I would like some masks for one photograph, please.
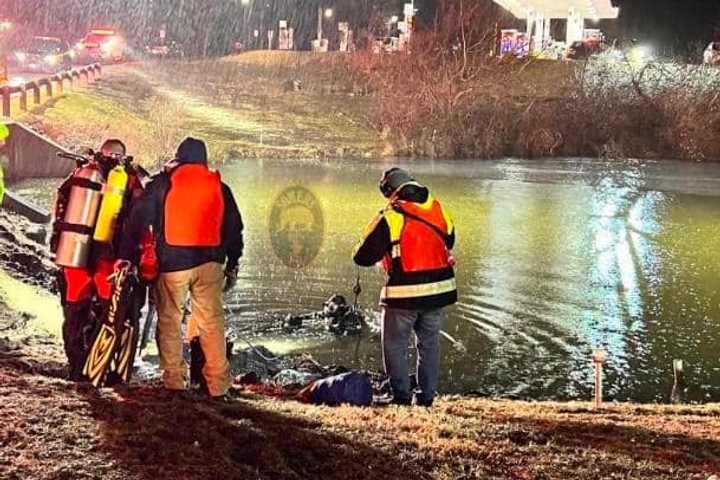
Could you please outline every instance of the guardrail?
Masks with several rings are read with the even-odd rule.
[[[99,64],[93,64],[85,67],[61,72],[51,76],[27,82],[21,85],[13,86],[5,86],[0,89],[0,97],[2,97],[2,115],[5,117],[10,117],[12,108],[12,99],[15,95],[19,97],[19,109],[27,112],[29,92],[32,94],[32,100],[34,105],[38,105],[42,103],[42,90],[45,90],[46,98],[50,98],[56,95],[63,95],[66,80],[68,82],[71,89],[82,82],[89,83],[96,80],[102,74],[102,66]]]

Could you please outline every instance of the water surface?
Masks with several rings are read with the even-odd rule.
[[[618,400],[661,401],[668,398],[672,384],[672,359],[685,359],[690,400],[720,402],[720,201],[720,166],[672,162],[524,161],[508,160],[497,162],[416,162],[407,165],[421,182],[427,184],[453,216],[457,226],[457,268],[460,302],[447,311],[442,348],[444,355],[441,387],[444,392],[469,392],[537,398],[589,398],[592,386],[591,350],[600,346],[608,351],[606,394]],[[233,188],[246,224],[246,257],[242,260],[240,284],[227,296],[233,328],[259,342],[267,341],[279,351],[310,351],[321,361],[355,367],[379,368],[380,362],[378,337],[336,338],[317,329],[311,334],[289,335],[280,330],[280,320],[286,313],[318,309],[333,292],[350,296],[356,272],[349,255],[366,223],[385,204],[376,186],[381,173],[390,164],[341,161],[314,163],[246,160],[221,167],[223,178]],[[289,268],[273,253],[268,226],[272,202],[284,188],[300,184],[316,194],[325,215],[325,232],[319,256],[306,268]],[[377,314],[377,297],[384,278],[378,269],[364,269],[361,304]]]

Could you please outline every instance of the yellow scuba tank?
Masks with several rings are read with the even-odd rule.
[[[95,241],[103,243],[111,243],[115,233],[118,218],[123,208],[125,194],[129,178],[124,166],[122,164],[113,168],[110,172],[104,189],[102,202],[100,208],[93,238]]]
[[[92,242],[92,237],[102,196],[103,177],[98,167],[95,163],[90,162],[77,169],[70,180],[71,185],[64,217],[61,222],[55,261],[58,266],[80,268],[86,267],[90,253]]]

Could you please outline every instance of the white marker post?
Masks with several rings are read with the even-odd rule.
[[[603,365],[607,357],[607,351],[600,349],[595,349],[592,354],[592,359],[595,369],[595,393],[594,404],[595,408],[600,408],[602,405],[602,400],[603,396],[602,391]]]
[[[679,359],[674,359],[673,362],[674,380],[673,387],[671,395],[671,402],[674,404],[679,404],[683,403],[684,399],[684,394],[686,386],[685,383],[684,368],[684,364],[683,360]]]

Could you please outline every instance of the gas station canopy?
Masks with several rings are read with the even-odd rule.
[[[619,9],[613,6],[611,0],[493,0],[498,4],[510,12],[516,17],[520,19],[527,19],[528,17],[539,16],[546,18],[568,18],[569,12],[573,12],[578,15],[584,18],[596,20],[603,19],[614,19],[618,17]]]

